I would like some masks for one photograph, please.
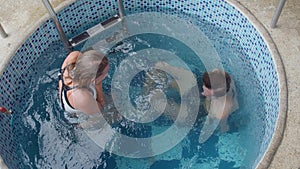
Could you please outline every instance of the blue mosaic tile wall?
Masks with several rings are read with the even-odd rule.
[[[246,54],[244,59],[250,61],[252,67],[258,78],[261,87],[260,91],[264,98],[266,112],[261,112],[266,114],[264,121],[265,123],[265,132],[258,133],[258,136],[264,137],[258,160],[262,157],[268,146],[273,133],[277,118],[279,98],[279,91],[277,75],[272,58],[265,43],[260,35],[246,18],[232,6],[222,0],[168,0],[164,1],[158,0],[129,0],[124,2],[124,6],[127,14],[151,11],[157,11],[166,13],[193,20],[204,21],[209,23],[224,30],[225,33],[232,34],[240,42],[240,46],[237,50],[243,51]],[[0,78],[0,105],[12,109],[14,113],[22,113],[24,109],[29,96],[30,89],[33,82],[31,77],[28,77],[28,72],[31,71],[31,65],[35,62],[37,58],[42,57],[44,51],[50,47],[52,43],[59,43],[59,37],[51,20],[48,20],[40,26],[18,50],[7,66],[3,74]],[[72,37],[117,13],[117,4],[116,0],[89,0],[91,1],[78,0],[77,2],[64,9],[58,13],[58,17],[68,38]],[[13,150],[18,146],[14,139],[19,137],[9,125],[10,117],[0,114],[0,124],[1,128],[0,143],[0,153],[9,168],[18,168],[19,159]]]

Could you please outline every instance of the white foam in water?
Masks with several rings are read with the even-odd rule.
[[[151,12],[145,12],[147,13],[142,13],[127,15],[124,19],[124,23],[119,23],[109,29],[104,31],[100,34],[93,37],[86,42],[82,50],[84,50],[90,47],[105,53],[113,46],[118,42],[131,36],[140,34],[151,33],[165,35],[176,39],[182,42],[189,47],[199,56],[201,60],[204,64],[207,70],[211,70],[217,68],[223,69],[219,56],[215,49],[208,38],[195,26],[187,21],[182,19],[175,16],[165,14],[161,13]],[[109,41],[105,40],[109,37],[114,37],[114,41]],[[123,50],[127,50],[131,49],[126,46]],[[127,51],[123,51],[126,53]]]
[[[151,47],[151,46],[147,41],[143,40],[140,38],[136,37],[136,39],[138,42],[143,44],[149,47]]]
[[[132,51],[133,47],[131,43],[129,42],[125,42],[121,45],[120,45],[114,49],[117,50],[122,51],[122,53],[130,53],[128,52]]]

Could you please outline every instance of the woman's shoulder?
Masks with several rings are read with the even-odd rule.
[[[70,99],[73,99],[73,104],[76,109],[78,109],[86,114],[93,114],[99,112],[100,108],[99,110],[98,104],[96,100],[93,95],[93,94],[89,89],[85,88],[78,88],[74,90]]]
[[[64,67],[72,63],[76,62],[76,61],[78,57],[81,53],[78,51],[74,51],[72,52],[67,56],[62,65],[62,67]]]
[[[77,56],[81,54],[81,52],[79,51],[73,51],[69,53],[67,57],[67,59],[70,58],[75,57],[79,57]]]
[[[87,103],[91,101],[91,100],[95,100],[95,99],[92,92],[87,88],[77,88],[73,90],[72,89],[72,94],[70,94],[69,98],[78,103]]]

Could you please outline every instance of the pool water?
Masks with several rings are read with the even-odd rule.
[[[205,143],[199,143],[198,139],[205,117],[203,107],[200,106],[198,116],[192,128],[186,137],[170,150],[154,157],[142,158],[129,158],[116,155],[100,148],[81,130],[68,124],[63,116],[63,112],[59,104],[57,86],[58,79],[57,75],[61,64],[67,54],[58,43],[54,43],[31,67],[31,73],[35,75],[31,86],[32,94],[29,101],[23,101],[27,106],[23,113],[17,113],[14,120],[17,124],[12,127],[19,137],[15,138],[19,145],[17,152],[22,162],[20,168],[137,168],[169,169],[178,168],[202,168],[206,169],[217,168],[231,169],[238,168],[251,168],[259,152],[259,141],[255,133],[264,129],[262,118],[264,110],[263,99],[260,95],[259,85],[252,83],[256,77],[252,70],[251,64],[242,59],[244,54],[240,52],[236,42],[227,31],[217,29],[206,23],[197,22],[202,31],[212,44],[221,59],[224,69],[230,73],[234,79],[237,87],[240,108],[229,117],[230,130],[225,133],[215,132]],[[187,45],[176,39],[162,34],[150,33],[144,33],[130,36],[114,45],[108,52],[108,57],[110,61],[110,67],[109,74],[103,83],[104,93],[110,93],[113,75],[120,63],[125,59],[134,55],[139,51],[151,48],[166,50],[174,54],[184,61],[196,76],[199,90],[201,93],[201,74],[207,70],[198,55]],[[125,119],[122,124],[114,126],[116,130],[133,137],[150,137],[164,131],[174,122],[163,114],[153,122],[144,124],[135,123]],[[140,71],[130,83],[130,100],[134,106],[141,104],[137,98],[141,95],[141,91],[145,80],[145,71]],[[169,94],[168,99],[180,100],[177,94]]]

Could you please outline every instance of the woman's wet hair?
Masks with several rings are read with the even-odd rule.
[[[72,70],[69,70],[69,76],[73,78],[72,79],[73,81],[78,83],[78,87],[89,87],[93,80],[102,75],[103,72],[106,67],[109,64],[108,59],[103,53],[100,53],[94,50],[90,50],[81,54],[78,58]]]
[[[223,96],[229,91],[230,87],[231,79],[230,75],[226,72],[224,72],[220,70],[217,69],[210,72],[205,72],[202,77],[203,84],[209,89],[211,89],[214,91],[214,95],[217,96]]]

